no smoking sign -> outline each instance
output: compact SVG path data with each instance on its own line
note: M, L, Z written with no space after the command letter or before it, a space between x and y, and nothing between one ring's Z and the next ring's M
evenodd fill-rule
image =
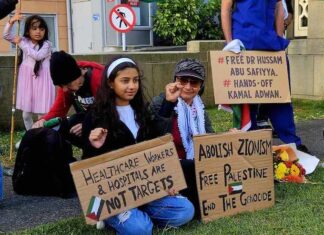
M117 31L122 33L126 33L133 29L136 21L135 13L131 6L130 6L126 4L119 4L114 7L110 12L109 17L109 21L112 27Z

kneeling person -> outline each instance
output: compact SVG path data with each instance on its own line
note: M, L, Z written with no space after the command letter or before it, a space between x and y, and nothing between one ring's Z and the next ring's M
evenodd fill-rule
M75 146L82 147L81 135L82 131L82 122L89 107L93 104L95 95L100 84L101 76L104 66L95 62L83 61L77 61L69 54L63 51L59 51L52 54L50 62L50 70L53 83L58 86L57 96L55 101L49 112L36 122L34 123L33 128L43 127L45 122L54 118L60 118L66 120L68 112L72 105L77 112L69 118L66 122L62 123L60 131L64 138L70 141Z

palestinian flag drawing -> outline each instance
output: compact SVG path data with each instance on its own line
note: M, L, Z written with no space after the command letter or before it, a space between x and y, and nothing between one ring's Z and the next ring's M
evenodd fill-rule
M229 195L241 193L243 188L242 183L243 182L235 182L228 185L228 191Z
M251 128L251 124L250 109L249 104L231 104L233 105L221 104L223 105L219 105L218 109L221 109L228 112L233 113L233 127L241 130L246 131L250 129Z
M99 221L99 220L102 210L104 204L104 200L101 199L101 198L94 196L92 196L88 207L86 217L87 217L93 220Z

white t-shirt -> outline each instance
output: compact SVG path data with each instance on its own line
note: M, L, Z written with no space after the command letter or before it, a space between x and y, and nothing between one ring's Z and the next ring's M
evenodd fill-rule
M284 19L285 21L288 17L288 12L287 5L285 0L282 0L283 7L284 11Z
M117 111L119 115L120 120L127 126L132 133L135 139L137 136L137 132L138 134L139 127L135 120L135 114L133 108L129 105L125 106L116 106Z

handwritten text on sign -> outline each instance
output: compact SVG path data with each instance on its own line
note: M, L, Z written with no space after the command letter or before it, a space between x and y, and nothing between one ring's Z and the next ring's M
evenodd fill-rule
M71 164L72 173L77 190L81 205L88 223L92 224L104 219L132 208L137 207L167 195L167 191L172 188L178 191L185 188L186 184L184 178L174 144L171 140L170 135L148 141L89 159Z
M239 54L225 51L210 51L214 95L216 104L227 104L250 103L283 103L290 102L286 56L284 51L280 52L246 51Z
M245 211L251 211L272 206L274 203L274 195L271 132L269 131L256 131L252 132L227 133L220 135L207 135L194 137L195 151L195 161L197 186L199 197L202 220L206 222L222 217L239 213Z

